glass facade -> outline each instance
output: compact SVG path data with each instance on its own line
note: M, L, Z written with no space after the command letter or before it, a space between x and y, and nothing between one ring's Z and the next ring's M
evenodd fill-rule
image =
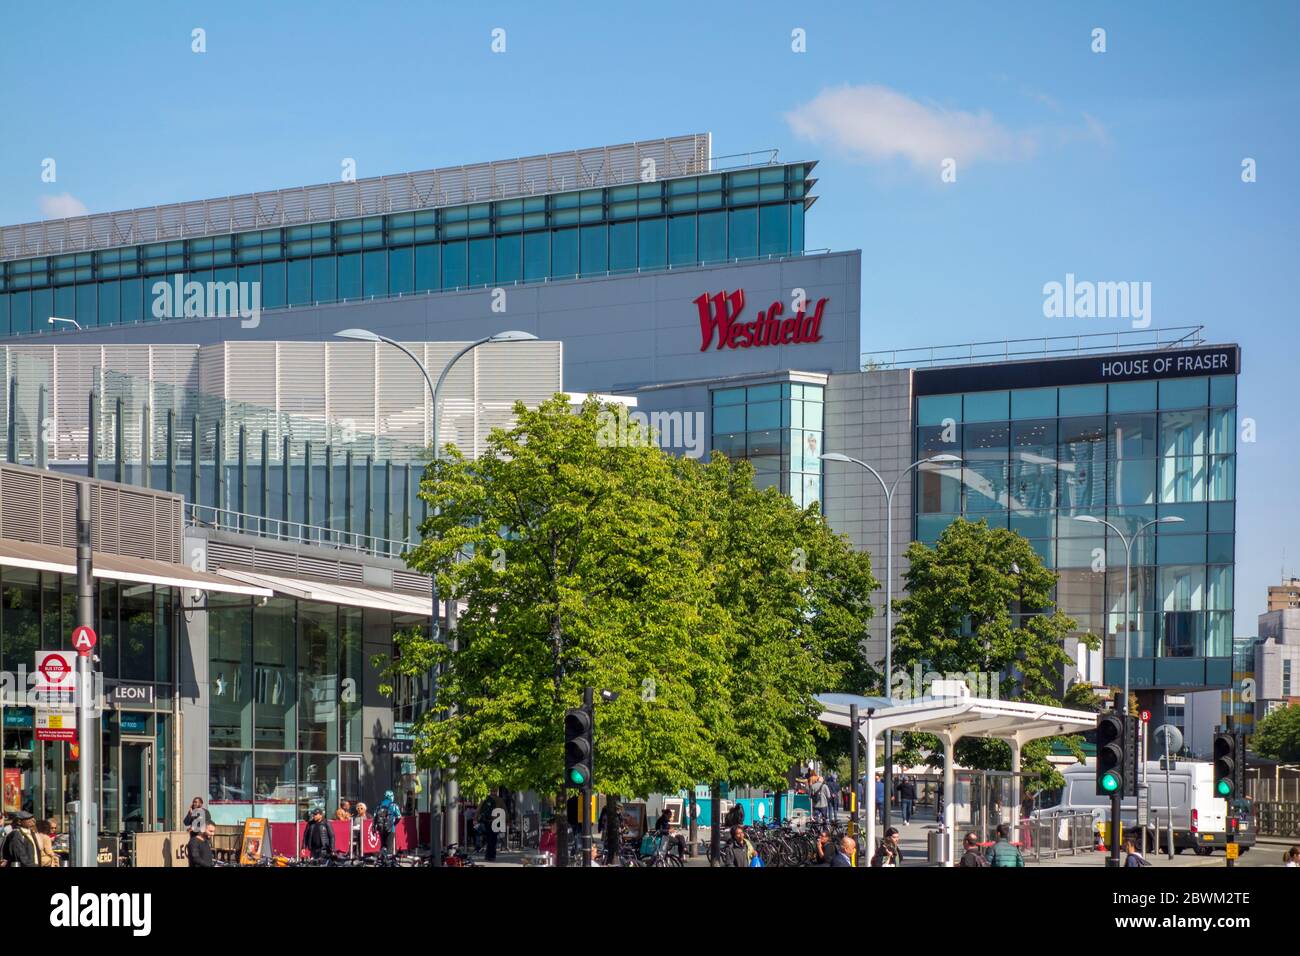
M803 253L808 169L800 163L554 194L148 244L0 263L0 336L49 332L48 316L73 319L84 328L155 321L153 284L180 274L185 282L261 282L261 308L267 310L325 302L636 271Z
M166 829L169 825L171 760L174 756L171 715L178 594L168 587L99 579L95 622L99 640L96 650L107 688L117 681L154 685L154 709L104 710L99 755L102 780L99 797L102 830ZM34 709L14 697L15 685L5 684L2 697L4 811L25 810L52 822L57 831L66 829L65 804L80 798L79 751L76 744L36 740ZM18 676L32 672L38 650L71 650L69 637L76 617L75 577L7 566L0 568L0 669Z
M733 458L749 459L755 470L755 483L759 488L777 487L802 508L822 500L822 465L824 406L824 386L794 382L776 382L712 390L711 448Z
M1083 515L1106 519L1130 536L1145 522L1174 515L1183 522L1148 528L1133 546L1131 645L1133 686L1226 685L1231 673L1235 512L1236 379L1216 376L920 396L916 402L916 456L961 455L963 467L923 472L915 479L916 539L931 545L956 515L1014 530L1028 538L1048 566L1058 571L1057 604L1087 633L1105 636L1106 682L1122 671L1125 552L1119 537L1102 526L1074 520Z
M363 750L362 697L363 669L369 666L363 655L363 613L389 615L392 632L410 628L407 616L288 598L273 598L263 605L244 597L212 594L209 599L209 805L216 823L236 823L252 815L278 822L298 821L311 806L320 805L332 814L340 799L357 799L358 793L342 791L346 783L345 764L359 760Z

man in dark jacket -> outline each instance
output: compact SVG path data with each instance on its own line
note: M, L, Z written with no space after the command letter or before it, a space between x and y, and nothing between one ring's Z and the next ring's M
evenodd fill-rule
M211 836L216 828L209 824L204 830L192 832L187 845L187 854L190 867L201 868L210 868L215 866L213 851L211 843Z
M38 867L40 858L35 836L35 819L30 812L20 810L12 814L13 827L0 848L0 856L11 867Z
M964 852L957 865L962 868L976 868L987 867L989 863L980 850L979 837L975 832L969 832L964 839Z
M845 836L841 839L839 848L831 860L830 867L853 867L853 855L856 850L856 842L852 837Z
M1024 860L1020 850L1010 842L1010 829L1006 823L998 825L996 829L996 841L985 854L991 867L1007 868L1024 867Z
M304 830L303 847L313 859L321 860L331 858L335 851L335 843L332 829L324 818L324 812L322 808L318 807L312 811L311 821Z
M731 839L729 843L722 851L719 862L720 866L724 867L745 868L749 866L749 856L748 847L743 828L735 825L731 830Z

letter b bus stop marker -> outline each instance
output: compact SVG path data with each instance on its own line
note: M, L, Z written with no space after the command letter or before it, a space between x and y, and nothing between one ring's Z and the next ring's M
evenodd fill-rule
M73 648L80 657L87 657L92 653L97 641L97 635L93 628L86 625L81 625L73 629L71 636Z

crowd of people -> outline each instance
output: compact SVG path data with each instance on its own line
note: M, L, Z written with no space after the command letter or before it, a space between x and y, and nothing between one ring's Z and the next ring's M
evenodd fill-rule
M28 811L19 810L7 814L0 829L0 866L11 867L57 867L61 865L53 846L54 833L50 821L36 818Z

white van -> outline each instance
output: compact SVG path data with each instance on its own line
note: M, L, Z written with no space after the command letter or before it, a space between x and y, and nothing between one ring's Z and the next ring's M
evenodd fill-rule
M1146 764L1146 788L1143 793L1142 817L1152 832L1159 834L1149 842L1163 849L1166 843L1169 814L1173 816L1175 853L1190 847L1204 856L1227 843L1227 801L1215 795L1212 764L1205 762L1179 761L1169 773L1166 788L1166 774L1157 761ZM1096 767L1091 763L1070 766L1062 771L1065 783L1059 804L1033 812L1034 819L1064 813L1091 812L1098 826L1110 818L1111 797L1096 794ZM1239 844L1244 851L1254 844L1253 820L1248 812L1239 812ZM1137 800L1126 796L1121 803L1121 824L1126 833L1137 826Z

